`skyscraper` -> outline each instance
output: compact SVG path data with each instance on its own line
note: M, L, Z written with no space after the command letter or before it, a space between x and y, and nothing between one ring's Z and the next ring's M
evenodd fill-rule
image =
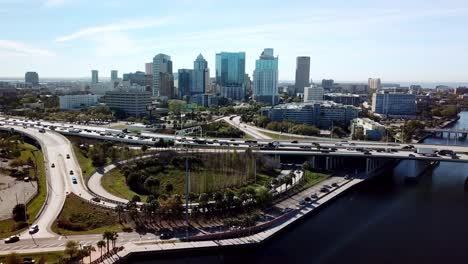
M111 81L114 81L118 79L118 71L116 70L112 70L111 73Z
M382 88L381 87L381 82L380 78L368 78L368 85L369 89L370 89L374 90Z
M25 75L25 83L28 85L34 86L38 86L39 84L39 77L37 72L26 72Z
M222 52L216 54L216 82L220 87L222 96L235 100L243 100L245 96L245 86L244 82L245 72L245 52Z
M163 54L157 54L153 59L153 96L158 97L173 98L173 83L172 64L171 57L167 55Z
M193 77L193 84L191 92L192 96L194 94L200 94L205 93L208 89L209 81L209 70L207 61L204 58L200 53L194 62Z
M178 98L182 100L184 96L189 96L191 95L191 91L193 91L194 79L194 72L196 71L189 69L179 69L178 72Z
M295 85L295 93L303 93L305 87L309 87L310 85L310 57L306 56L298 56L296 60L296 64Z
M265 48L256 62L253 78L253 96L256 101L270 104L275 105L278 101L279 96L277 84L278 84L278 57L274 57L272 48Z
M153 75L153 63L151 62L149 63L145 63L145 74L148 75Z
M92 78L91 82L94 83L98 83L98 70L92 70Z

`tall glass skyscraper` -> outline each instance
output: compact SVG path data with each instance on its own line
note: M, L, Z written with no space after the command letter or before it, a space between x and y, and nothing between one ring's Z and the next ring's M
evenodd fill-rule
M39 84L39 76L37 72L26 72L25 75L25 83L29 85L36 86L40 85Z
M98 70L92 70L92 77L91 82L94 83L98 83Z
M303 93L305 87L309 87L310 85L310 57L304 56L299 56L301 57L297 57L296 64L295 86L295 93Z
M112 70L111 73L111 81L114 81L118 79L118 71L116 70Z
M188 69L179 69L178 72L178 98L183 100L184 96L190 96L193 89L193 85L194 83L193 79L194 75L194 70Z
M243 100L245 96L245 85L244 81L245 73L245 52L238 52L234 53L230 52L222 52L216 54L216 80L217 84L221 87L221 95L228 98L235 100Z
M278 57L274 57L272 48L265 48L260 57L256 62L253 78L253 96L256 101L270 104L275 105L278 101L279 96L277 84L278 84Z
M197 94L201 94L205 93L208 89L209 81L210 81L208 64L207 62L201 54L200 53L194 62L193 77L193 84L191 92L192 95Z
M174 96L173 87L173 81L172 64L171 57L167 55L163 54L157 54L153 59L153 86L152 93L153 91L153 96L158 97L165 97L170 98Z

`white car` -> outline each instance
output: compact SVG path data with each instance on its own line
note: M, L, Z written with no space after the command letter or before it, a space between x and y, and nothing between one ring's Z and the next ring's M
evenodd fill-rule
M32 225L29 229L29 234L33 234L39 231L39 226L37 225Z

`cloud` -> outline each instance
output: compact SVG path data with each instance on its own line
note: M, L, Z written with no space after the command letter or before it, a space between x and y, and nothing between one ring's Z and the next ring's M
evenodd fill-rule
M56 38L56 42L64 42L85 37L95 36L95 35L99 34L115 32L120 32L137 29L141 29L159 27L168 24L172 20L170 17L156 18L136 19L129 19L123 20L118 22L105 25L84 28L77 31L71 34L63 36Z
M0 38L0 51L2 54L6 54L20 56L47 56L45 57L55 56L55 54L54 53L50 51L45 49L35 48L23 43L17 41L7 40L1 40Z

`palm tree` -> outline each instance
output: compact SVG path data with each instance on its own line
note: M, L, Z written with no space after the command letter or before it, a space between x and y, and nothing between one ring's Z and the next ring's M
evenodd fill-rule
M109 231L105 231L103 234L103 239L106 240L107 249L107 253L109 253L109 241L113 236L113 232Z
M115 208L115 210L118 214L119 223L121 223L121 215L124 210L124 207L123 206L119 204L119 206L118 204Z
M88 246L84 246L83 249L85 253L85 255L90 257L90 264L91 262L91 253L96 251L95 247L91 245L86 245Z
M74 255L78 253L78 242L71 240L66 242L65 254L67 254L71 257L69 258L72 259Z
M112 235L110 239L112 242L112 247L115 248L116 242L116 241L119 236L117 232L112 232Z
M101 258L102 258L103 252L103 248L106 247L106 242L104 240L100 240L97 242L97 246L100 250L101 254Z

